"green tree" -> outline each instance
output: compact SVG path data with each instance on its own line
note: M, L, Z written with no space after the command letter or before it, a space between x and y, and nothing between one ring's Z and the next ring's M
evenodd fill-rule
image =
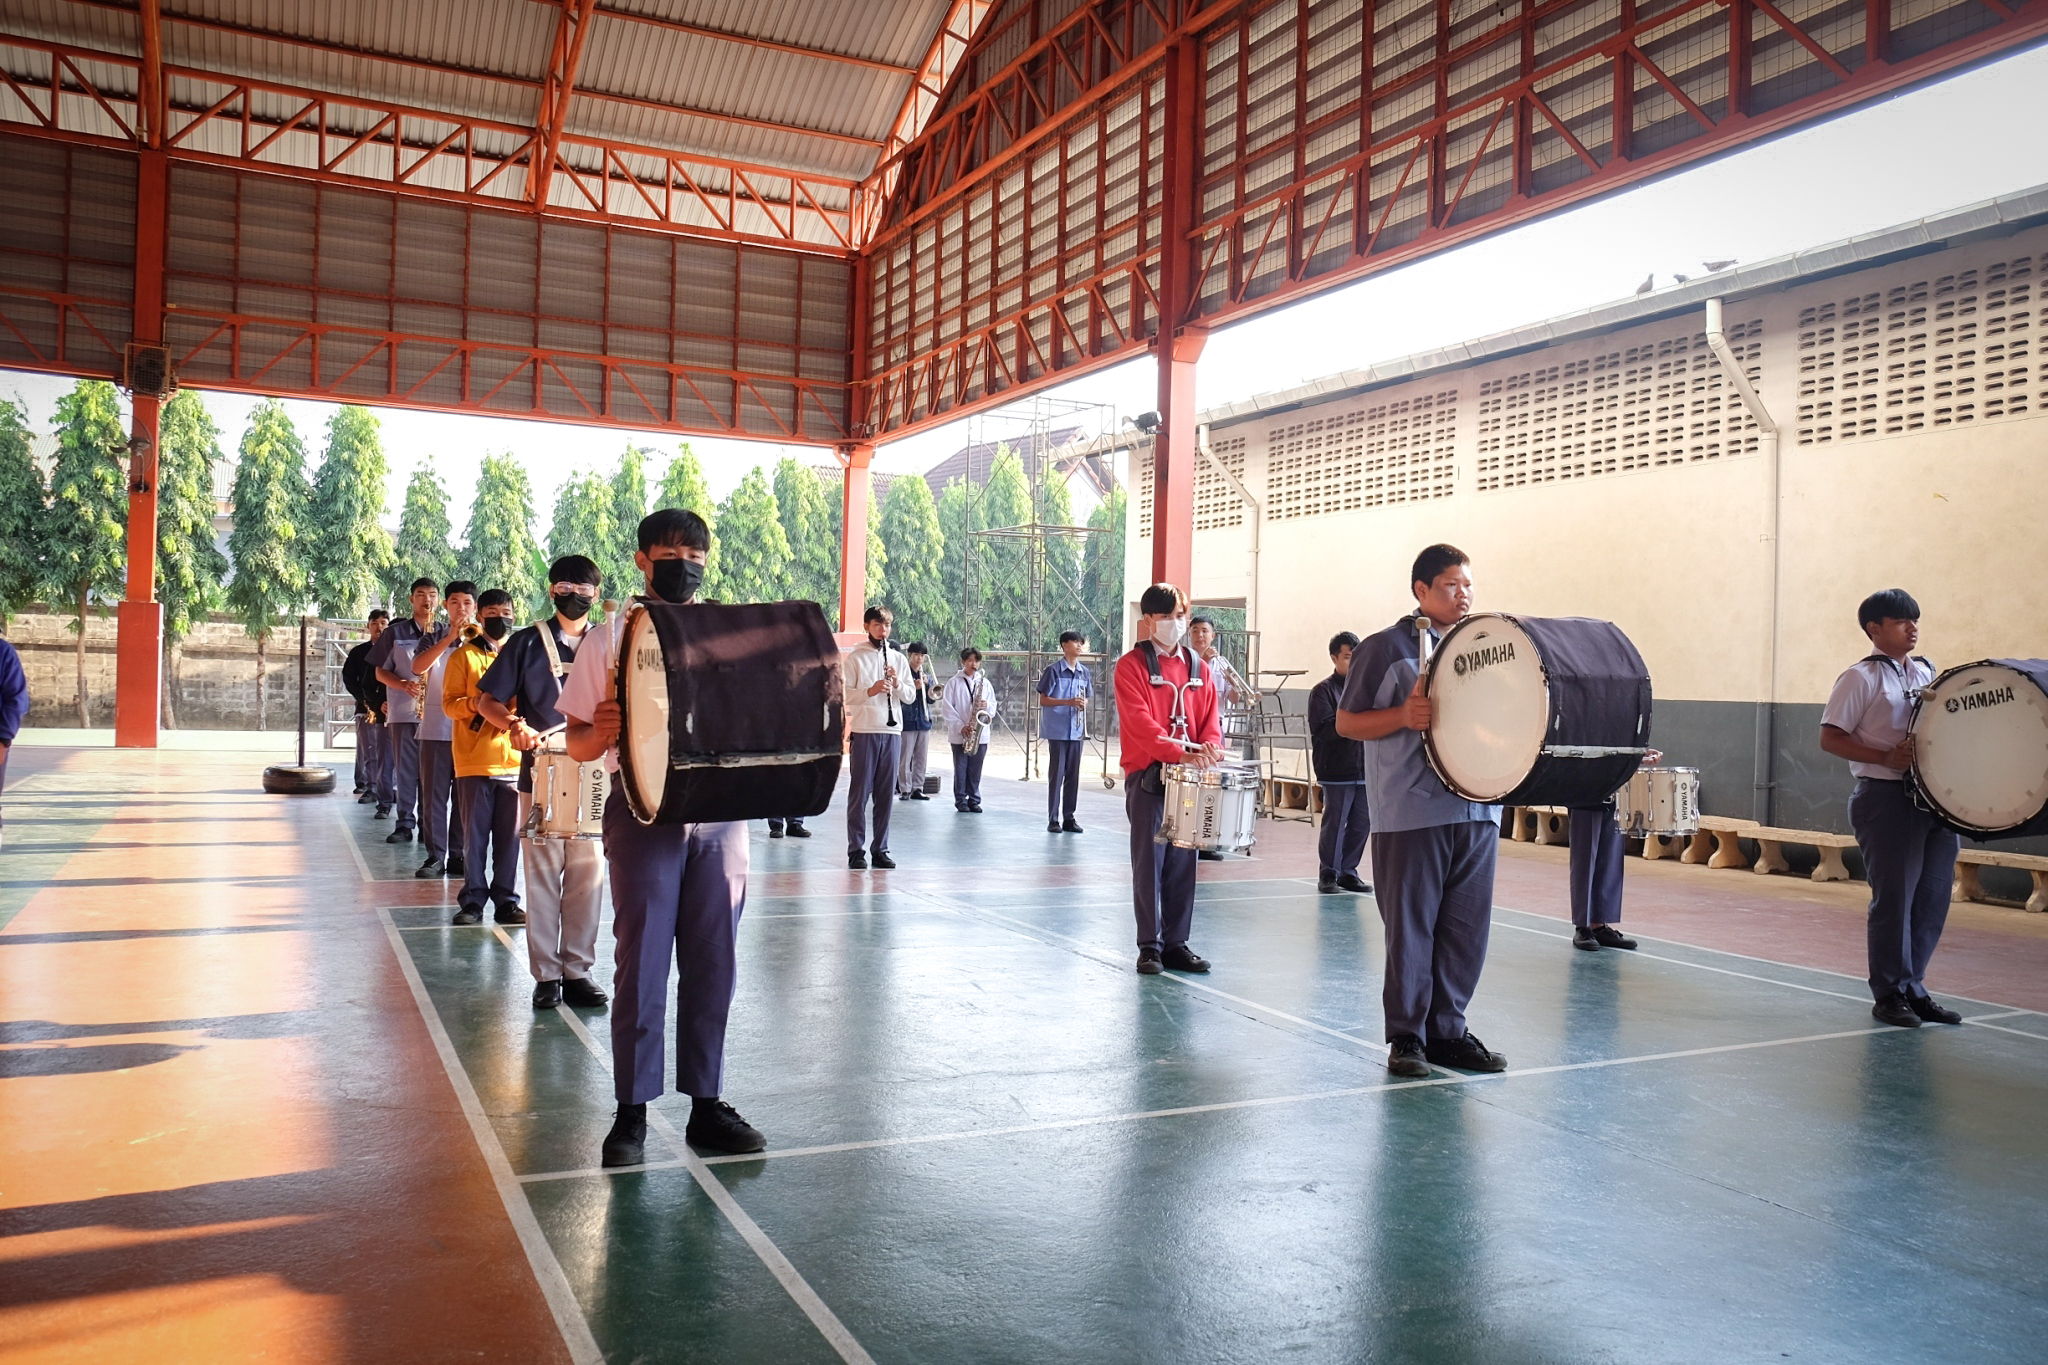
M306 516L306 556L311 594L321 615L347 620L366 612L393 564L393 544L380 523L385 508L388 465L378 434L378 419L366 408L352 405L341 407L329 421L327 445L313 484L311 503Z
M424 577L442 585L456 576L457 557L451 543L452 526L447 493L430 459L423 459L408 482L393 558L385 583L388 603L404 603L414 579Z
M584 555L597 563L604 577L600 595L621 600L640 589L640 579L629 558L623 571L615 561L617 541L613 492L608 482L595 472L586 472L566 480L556 495L546 551L551 559L573 554Z
M164 686L162 690L162 721L167 728L176 728L175 646L208 614L224 605L229 562L216 545L214 469L221 456L218 430L197 391L181 390L161 409L159 430L157 594L163 605Z
M17 403L0 401L0 627L12 614L39 597L46 581L43 547L48 491L30 449L31 430L26 410Z
M1025 648L1029 591L1028 544L1019 539L985 539L977 542L974 562L976 578L975 607L985 638L981 646L1003 649ZM981 516L988 529L1020 527L1031 522L1033 510L1032 494L1019 457L1006 446L1000 446L981 496Z
M648 452L628 443L621 455L619 464L610 478L613 531L608 556L594 555L610 582L616 574L618 581L634 584L627 592L638 592L640 576L634 564L639 523L649 513L645 469Z
M701 464L688 442L681 442L676 456L671 461L661 484L658 500L659 507L695 511L702 517L712 532L711 546L706 563L705 580L707 584L715 580L720 565L721 551L715 508ZM630 592L639 592L641 576L628 554ZM633 527L623 529L632 548L637 550L637 520Z
M791 457L783 457L776 466L773 487L783 530L791 553L787 590L792 598L820 602L829 620L836 617L839 592L838 536L834 528L831 496L816 470Z
M985 643L971 635L971 625L966 616L966 562L975 545L971 538L973 532L984 528L981 501L972 485L957 479L948 483L938 498L937 511L943 548L940 576L953 627L952 645L955 649L970 643Z
M870 604L883 601L888 593L888 553L880 535L878 510L873 504L871 475L865 471L859 476L868 482L869 506L865 584L865 601ZM835 555L840 553L844 539L844 501L842 488L837 496L828 498L832 550ZM834 581L834 599L838 597L839 576L835 568ZM857 629L860 622L841 623L844 629Z
M940 650L953 639L953 610L946 594L942 568L946 548L937 508L925 478L909 473L893 479L879 517L879 533L892 568L888 576L887 603L896 615L898 634L905 639L922 638Z
M1033 648L1048 650L1055 648L1060 631L1072 628L1086 629L1092 638L1097 630L1085 623L1086 612L1079 591L1081 537L1048 533L1044 537L1045 573L1041 638L1031 643ZM1071 496L1067 482L1048 460L1042 470L1036 489L1036 519L1046 527L1074 526Z
M1081 587L1084 602L1106 636L1096 647L1113 655L1121 652L1125 610L1125 538L1128 508L1125 491L1120 485L1090 513L1087 525L1103 533L1087 536L1082 558Z
M780 521L776 498L761 468L750 469L718 511L718 526L723 543L716 580L707 577L706 596L725 602L782 601L786 592L790 550Z
M533 509L530 482L524 469L510 454L484 458L466 532L464 549L458 561L458 576L474 581L480 591L501 587L512 595L516 610L539 612L546 600L545 565L532 534Z
M77 640L76 706L80 727L91 724L85 668L85 628L92 594L118 591L124 579L126 495L122 457L127 444L112 384L102 381L82 381L56 404L58 448L50 479L44 543L45 582L51 601L75 603Z
M234 572L227 589L227 603L257 644L257 730L266 729L265 685L268 639L280 616L300 612L306 604L308 585L304 538L311 491L305 476L306 452L302 441L281 404L272 398L257 406L242 439L233 490L234 522L228 545Z

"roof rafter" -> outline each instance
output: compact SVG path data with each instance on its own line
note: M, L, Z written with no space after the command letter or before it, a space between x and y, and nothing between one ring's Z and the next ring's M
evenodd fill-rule
M546 206L570 103L587 42L596 0L560 0L560 12L551 46L546 78L539 105L535 128L539 139L539 156L528 186L535 207Z
M686 35L733 43L761 50L860 67L895 75L914 75L917 69L886 61L761 38L708 26L623 10L612 6L600 5L595 13L607 19L661 29ZM550 0L536 0L546 4Z

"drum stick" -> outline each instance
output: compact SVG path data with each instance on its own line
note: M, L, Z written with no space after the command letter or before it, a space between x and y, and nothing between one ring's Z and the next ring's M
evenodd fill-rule
M1430 631L1430 622L1428 617L1419 611L1414 618L1415 627L1418 639L1418 673L1417 686L1427 695L1424 681L1433 650L1433 642Z

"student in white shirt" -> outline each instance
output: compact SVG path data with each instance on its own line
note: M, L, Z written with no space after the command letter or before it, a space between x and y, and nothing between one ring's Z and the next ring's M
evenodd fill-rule
M945 724L953 758L953 793L957 812L982 813L980 785L990 731L988 722L997 713L996 693L981 670L982 654L971 645L960 652L960 669L946 685L942 703ZM967 741L974 740L974 752L967 752Z
M902 709L917 695L908 659L887 640L894 620L887 607L869 606L863 616L867 642L842 654L843 705L849 737L847 826L849 868L866 870L871 850L873 867L884 870L897 866L889 852L888 834L901 757ZM867 834L867 813L872 803L875 827L871 846Z

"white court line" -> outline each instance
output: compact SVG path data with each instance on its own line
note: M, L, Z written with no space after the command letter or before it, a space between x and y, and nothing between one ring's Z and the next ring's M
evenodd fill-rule
M874 1361L790 1261L686 1143L664 1114L649 1104L646 1111L648 1124L660 1132L680 1166L684 1167L839 1356L850 1365L875 1365ZM608 1075L612 1071L610 1052L599 1043L572 1009L562 1008L556 1011ZM522 956L502 927L492 925L493 934L516 957Z
M1860 996L1733 970L1642 951L1638 949L1629 954L1635 957L1691 967L1703 971L1815 993L1860 1003L1867 999L1867 995ZM1500 927L1527 933L1561 942L1569 942L1572 935L1552 933L1548 931L1496 918L1491 923Z
M459 1060L414 963L386 910L379 908L378 915L447 1076L488 1167L502 1203L520 1241L570 1355L577 1365L602 1365L605 1361L562 1269L514 1175L504 1151Z
M363 882L373 882L377 880L373 875L354 836L353 827L348 825L345 812L337 811L336 820L342 829L344 840L359 870Z

